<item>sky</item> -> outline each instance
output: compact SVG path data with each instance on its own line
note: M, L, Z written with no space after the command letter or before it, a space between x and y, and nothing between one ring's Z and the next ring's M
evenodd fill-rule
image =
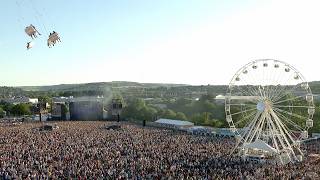
M320 80L319 66L320 54L320 25L319 21L320 13L320 1L314 0L219 0L94 0L90 1L62 0L49 1L45 0L0 0L0 20L2 24L0 30L0 86L45 85L96 82L121 81L128 81L158 83L179 83L196 85L217 84L228 84L231 79L238 69L252 60L268 58L285 61L300 71L308 81ZM24 28L30 24L35 25L42 35L34 41L34 48L26 50L26 43L32 40L24 32ZM45 45L48 34L54 30L60 34L62 42L50 49Z

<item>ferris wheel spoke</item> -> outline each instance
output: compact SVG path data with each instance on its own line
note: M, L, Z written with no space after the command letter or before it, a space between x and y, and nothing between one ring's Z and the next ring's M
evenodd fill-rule
M280 87L281 88L277 87L277 89L275 89L271 97L269 98L274 101L275 98L278 97L282 96L285 91L283 90L286 88Z
M245 122L245 120L248 120L256 114L256 112L253 112L248 115L244 117L240 120L234 123L235 126L239 126L240 123Z
M241 111L234 113L230 114L231 116L239 114L246 112L249 112L257 109L255 108L257 107L253 108L243 111Z
M292 75L288 76L284 82L285 83L287 83L287 85L283 85L282 89L280 85L280 90L279 88L280 92L283 92L287 87L291 88L291 86L295 86L294 87L298 85L289 85L290 83L289 84L290 80L291 78L292 80L292 76L290 76ZM279 99L281 99L280 97Z
M260 94L260 92L258 86L253 85L251 86L250 87L251 91L254 92L254 93L256 96Z
M273 100L275 96L278 96L279 90L280 85L277 85L276 87L272 89L272 92L270 96L270 99Z
M269 128L269 132L271 132L273 143L273 144L278 152L280 151L279 146L277 140L278 135L278 131L274 123L271 119L272 119L270 114L267 114L267 117L269 120L267 124Z
M270 121L270 123L272 127L271 132L274 136L274 143L275 143L279 153L281 150L281 149L286 148L286 146L283 140L280 128L277 124L275 118L271 118L271 115L270 117L270 118L275 120ZM280 147L279 144L280 142L281 148L278 147ZM278 139L279 143L277 141Z
M248 143L248 139L249 139L251 134L252 134L255 129L254 127L258 124L258 120L259 120L262 113L259 111L257 111L254 118L253 119L249 124L247 127L249 128L249 131L245 131L243 135L243 141L244 143Z
M304 120L306 120L306 118L300 115L290 112L287 111L282 109L276 108L274 107L273 109L277 111L279 111L286 114L291 116L294 117Z
M283 114L277 110L273 111L280 117L284 119L282 120L284 120L289 124L291 125L298 130L303 131L304 129L293 121L291 120Z
M256 89L254 85L249 85L253 83L251 82L254 82L254 80L250 78L250 82L249 82L245 79L243 80L245 85L241 85L246 88L244 90L244 91L248 91L252 96L257 96L255 95L259 94L258 89ZM251 77L250 75L249 77Z
M292 92L293 92L300 86L297 85L295 86L289 90L288 90L281 94L283 95L276 97L275 97L271 100L277 101L289 94L289 92L293 94Z
M266 91L265 89L266 93L266 97L269 98L270 98L272 89L271 86L272 85L269 85L265 87Z
M249 143L253 142L253 139L257 139L260 135L261 132L264 125L264 124L266 117L266 113L262 113L262 114L259 119L258 122L254 128L254 130L252 134L251 134L248 142L251 142Z
M230 96L230 104L231 102L231 101L235 103L236 104L242 104L237 102L240 102L238 101L247 102L245 103L250 104L254 105L258 102L257 98L256 98L252 96Z
M287 108L285 107L290 108L309 108L309 106L301 106L287 105L275 105L272 107L283 108Z
M248 90L251 91L251 95L254 97L258 97L259 95L259 94L256 90L252 89Z
M251 99L250 98L242 99L240 99L245 97L241 97L233 96L230 99L230 103L228 103L225 105L231 104L229 105L237 106L241 106L241 104L244 106L255 106L257 102L257 100ZM240 101L244 101L247 103L237 103Z
M266 98L269 98L269 91L268 86L266 86L262 89L264 89L264 93Z
M280 131L282 135L282 138L279 138L279 139L281 143L284 148L288 148L292 151L291 143L289 142L288 138L292 141L290 142L294 142L294 141L291 135L285 127L284 125L279 118L275 113L274 111L271 111L271 114L273 117L277 126L278 126ZM283 141L284 139L284 143Z
M256 95L255 92L248 91L248 90L240 86L237 86L238 89L243 95L248 96L255 96Z
M244 90L245 91L249 92L252 96L256 96L258 93L258 89L256 89L254 85L249 85L252 84L252 81L255 82L250 78L251 81L249 82L245 79L243 80L246 85L242 85L242 87L245 87Z
M286 85L283 86L277 89L278 90L274 92L272 97L271 98L272 101L276 101L280 99L286 95L287 95L287 92L289 91L286 91L287 87Z
M232 104L228 104L226 105L235 106L256 106L256 104L255 103L251 104L245 103L238 103L234 104L230 103Z
M269 100L270 99L272 92L272 90L271 85L269 85L265 87L266 91L265 89L266 93L266 96Z
M278 72L278 75L277 80L275 84L276 84L276 88L273 89L273 93L272 96L276 95L278 92L279 90L281 93L281 89L284 87L279 84L283 84L283 82L285 82L286 84L287 81L283 81L284 77L283 74L279 74Z
M282 130L287 134L287 135L292 142L295 142L294 139L293 139L291 134L293 134L289 132L289 128L280 120L278 116L276 116L276 120L278 120L276 122L281 126L279 127L283 127L279 129ZM274 113L276 112L272 111L273 114L276 114ZM292 144L288 143L289 146L292 146L290 145Z
M289 76L288 75L286 79L284 75L284 77L286 80L282 82L287 83L287 85L283 85L282 88L280 85L277 89L277 91L282 92L288 87L291 88L291 86L295 87L295 85L290 85L290 81L291 83L290 79L294 78L291 76L291 73ZM274 96L272 99L273 99L276 97ZM280 97L279 99L281 99Z
M238 91L237 95L236 93L235 95L242 96L240 95L244 96L248 96L250 94L244 90L239 86L233 87L236 88L234 89Z
M262 87L260 85L258 89L259 89L259 94L261 97L265 97L264 91L260 88Z
M276 109L274 109L274 112L282 118L284 118L284 120L285 120L290 124L294 126L296 128L300 130L303 130L303 128L293 121L291 120L284 114L287 114Z
M304 96L295 96L295 97L283 100L273 103L273 105L278 104L285 102L294 100L299 98L306 97Z

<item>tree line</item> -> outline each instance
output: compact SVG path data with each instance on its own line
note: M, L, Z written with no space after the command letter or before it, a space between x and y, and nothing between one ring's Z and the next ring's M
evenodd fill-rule
M224 127L227 125L224 119L224 105L217 104L213 102L213 96L208 95L204 95L198 100L194 100L183 98L177 99L176 101L172 101L168 100L163 102L167 104L167 108L160 108L150 103L146 103L142 98L133 98L128 100L126 105L123 111L123 117L132 120L138 120L153 121L160 118L172 119L183 120L188 120L198 125L203 125L217 127Z

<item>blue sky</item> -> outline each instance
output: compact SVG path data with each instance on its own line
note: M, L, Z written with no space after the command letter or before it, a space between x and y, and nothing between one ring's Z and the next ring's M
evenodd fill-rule
M20 85L47 85L51 84L95 82L121 80L126 81L172 83L205 84L227 84L238 68L256 58L274 58L289 62L298 68L308 72L307 79L317 79L312 68L304 68L304 64L299 61L302 57L308 58L311 64L317 56L315 44L319 38L317 34L318 27L314 22L318 14L316 1L311 1L302 7L299 2L287 1L245 1L229 0L225 1L205 0L98 0L89 1L63 0L50 1L46 0L2 0L0 6L0 20L4 26L0 27L0 60L1 64L0 81L1 85L15 86ZM35 45L31 50L26 50L25 45L30 39L24 32L24 27L33 23L43 35L34 41ZM46 45L47 34L54 30L60 33L62 42L50 50ZM306 28L296 28L299 23ZM299 53L298 49L304 51ZM295 41L291 41L294 36Z

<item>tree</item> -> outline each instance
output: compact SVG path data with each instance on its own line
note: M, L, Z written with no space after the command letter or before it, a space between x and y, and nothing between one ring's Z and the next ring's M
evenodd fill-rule
M131 106L135 107L135 109L139 110L143 109L146 105L144 100L140 98L136 98L132 100L134 101L131 102Z
M128 101L128 105L123 109L123 111L122 115L126 118L140 121L143 120L149 121L153 120L154 116L155 118L157 114L158 113L156 109L147 105L146 104L144 100L139 98L140 99L136 99L136 98Z
M185 114L181 112L177 112L176 115L176 119L181 120L187 120L187 118Z
M219 128L226 127L225 124L226 121L222 120L214 119L212 119L213 123L213 127Z
M3 118L6 114L6 112L2 109L4 108L0 107L0 118Z
M28 104L21 103L21 104L14 105L12 109L12 113L15 115L29 115L31 114L31 110L30 107L32 107Z
M201 114L199 113L194 114L191 118L192 122L193 122L197 125L203 125L204 123L204 116Z
M44 95L43 96L39 96L38 99L39 102L42 103L51 103L52 99L48 96Z
M211 116L212 114L208 112L203 112L205 113L202 113L204 121L204 123L203 124L207 126L213 126L213 121L211 120Z
M207 95L202 95L199 99L199 101L204 102L208 101L212 101L214 98L214 96L210 94L205 94Z
M145 106L147 107L145 107L142 109L141 110L142 117L140 118L143 120L150 121L154 119L155 116L156 118L157 110L155 108L149 107Z
M168 109L166 110L165 110L164 114L160 117L170 119L175 119L176 117L176 113L173 111L169 109Z
M64 114L69 112L68 108L65 104L61 104L61 113Z
M6 110L7 115L13 114L12 113L12 112L14 105L9 103L4 102L2 105L2 108L5 112Z

